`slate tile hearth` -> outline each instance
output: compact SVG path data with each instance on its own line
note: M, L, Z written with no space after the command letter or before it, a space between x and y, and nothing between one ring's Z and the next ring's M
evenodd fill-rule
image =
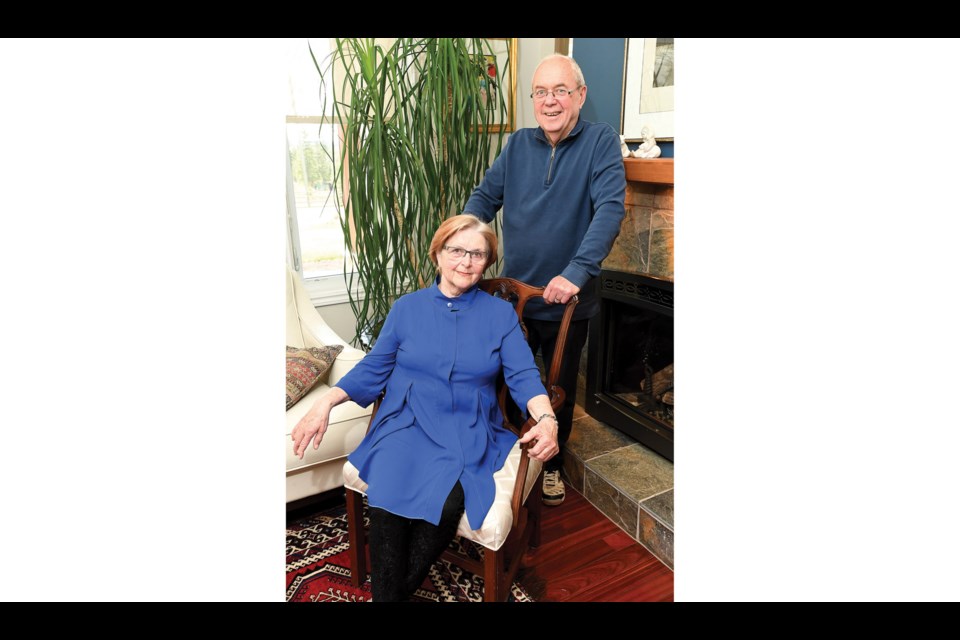
M589 416L578 403L575 408L573 433L567 443L563 472L567 482L612 521L672 569L674 533L673 502L673 463L640 444L624 433Z

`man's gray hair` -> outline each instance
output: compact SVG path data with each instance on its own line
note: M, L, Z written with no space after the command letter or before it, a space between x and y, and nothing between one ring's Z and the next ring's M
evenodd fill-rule
M542 59L535 70L534 75L545 62L561 59L568 62L574 74L578 86L585 86L585 80L582 71L576 61L571 57L563 54L556 53L547 56Z

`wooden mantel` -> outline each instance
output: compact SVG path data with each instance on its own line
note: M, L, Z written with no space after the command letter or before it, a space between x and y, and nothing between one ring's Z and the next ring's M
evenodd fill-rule
M667 184L674 184L674 158L666 158L644 159L638 158L624 158L624 163L627 181Z

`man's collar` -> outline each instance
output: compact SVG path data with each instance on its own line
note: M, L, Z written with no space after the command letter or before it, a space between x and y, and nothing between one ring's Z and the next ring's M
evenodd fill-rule
M561 139L557 144L558 144L569 138L576 136L581 132L585 124L584 118L579 117L577 122L565 138ZM542 127L538 126L535 132L535 137L550 144L550 141L543 130Z

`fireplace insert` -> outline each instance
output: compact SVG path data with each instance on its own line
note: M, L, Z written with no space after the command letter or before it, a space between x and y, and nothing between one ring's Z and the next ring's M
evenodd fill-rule
M647 275L602 269L599 280L600 314L591 321L586 382L586 410L589 415L621 431L669 460L673 461L674 426L673 357L673 281Z

